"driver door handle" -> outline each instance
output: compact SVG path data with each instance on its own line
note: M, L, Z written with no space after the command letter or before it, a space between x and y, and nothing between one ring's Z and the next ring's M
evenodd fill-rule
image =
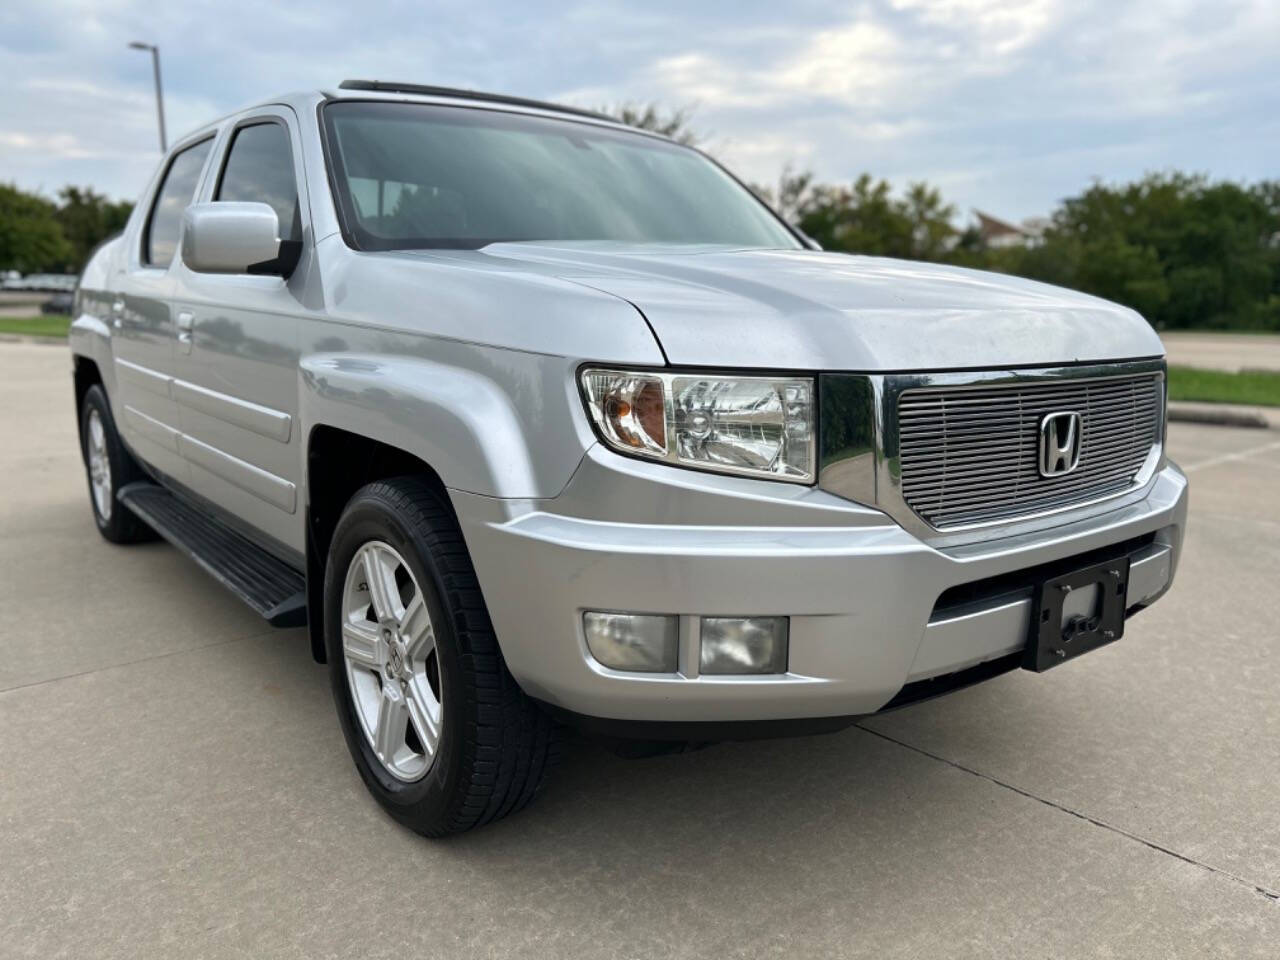
M178 311L176 326L177 340L182 353L187 354L191 353L192 339L192 331L194 323L194 316L191 311Z

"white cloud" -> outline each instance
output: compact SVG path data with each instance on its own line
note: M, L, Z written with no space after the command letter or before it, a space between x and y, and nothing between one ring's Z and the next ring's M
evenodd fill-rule
M1280 141L1280 76L1273 64L1280 27L1280 2L1270 0L856 0L852 3L771 5L740 0L729 19L722 7L677 0L574 0L554 13L512 0L438 0L429 11L401 0L265 4L258 0L219 0L217 7L143 4L140 0L8 0L0 9L0 74L10 78L10 96L0 99L0 180L53 190L68 182L88 183L115 196L135 194L158 161L150 66L144 55L125 49L131 39L160 43L163 52L170 137L247 102L282 90L334 85L345 76L371 76L493 89L596 106L628 100L695 107L694 126L713 135L711 147L746 179L771 183L788 161L831 179L849 179L864 170L895 180L928 179L942 182L958 207L981 206L1012 216L1041 212L1097 175L1117 179L1171 166L1236 177L1276 176L1274 145Z
M902 40L887 24L866 19L814 33L793 49L780 52L770 61L763 63L747 59L730 49L718 55L696 49L660 59L640 72L649 87L662 92L665 96L716 108L767 108L823 97L862 107L889 101L908 79L908 59Z
M68 133L36 134L14 131L0 131L0 147L10 150L36 154L41 158L84 158L102 155L99 151L95 151L85 146L73 135Z
M817 33L805 47L779 66L775 74L776 82L793 97L816 94L865 105L882 99L884 94L901 87L908 75L909 57L904 40L886 24L862 19L845 26Z
M1002 57L1017 52L1043 37L1068 7L1062 0L892 0L892 8L913 14L919 23L939 27L966 39L966 53L990 52Z

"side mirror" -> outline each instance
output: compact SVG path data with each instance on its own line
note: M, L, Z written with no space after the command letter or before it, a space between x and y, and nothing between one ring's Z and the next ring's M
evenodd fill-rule
M182 260L190 270L203 273L276 275L287 277L296 266L301 246L298 242L280 240L278 217L271 206L258 202L210 202L190 205L185 211L183 218Z

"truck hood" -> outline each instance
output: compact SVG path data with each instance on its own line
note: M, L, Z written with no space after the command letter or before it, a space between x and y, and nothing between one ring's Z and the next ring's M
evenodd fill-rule
M804 250L758 250L662 245L500 243L472 254L588 286L629 301L644 315L671 364L806 370L902 371L1049 365L1163 356L1163 347L1151 327L1134 311L1094 297L1011 276L940 265Z

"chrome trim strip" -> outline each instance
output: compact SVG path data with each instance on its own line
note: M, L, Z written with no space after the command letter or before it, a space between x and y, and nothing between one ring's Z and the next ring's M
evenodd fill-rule
M292 514L296 508L296 486L290 482L183 433L178 440L182 454L192 464L199 466L259 498Z
M282 443L287 443L291 433L292 418L289 414L250 402L176 378L172 384L173 399L183 406Z
M832 375L821 377L818 382L819 459L819 486L855 502L870 505L876 502L876 487L878 435L876 394L872 377L856 375Z

